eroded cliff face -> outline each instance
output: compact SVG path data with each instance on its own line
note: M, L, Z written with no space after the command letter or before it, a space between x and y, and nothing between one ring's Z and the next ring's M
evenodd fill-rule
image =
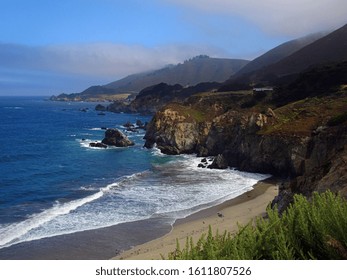
M293 191L308 194L315 190L322 191L329 189L335 192L340 191L343 196L347 197L347 125L340 125L342 126L326 127L316 133L311 137L307 147L307 153L302 163L302 172L293 179L290 186Z
M222 155L231 167L235 167L241 170L253 172L269 173L286 179L280 190L278 202L289 200L292 193L302 193L309 196L314 191L323 191L327 189L340 192L347 197L347 127L346 122L332 126L326 125L331 115L342 113L347 109L347 97L340 97L328 99L299 101L293 105L273 110L269 108L259 110L255 109L242 109L238 106L228 109L221 110L217 103L208 107L195 106L189 103L185 106L172 104L167 106L156 114L150 124L145 137L146 141L145 145L149 148L156 144L162 152L170 154L195 153L199 156L213 156ZM318 107L324 105L329 109ZM323 108L325 113L319 110ZM210 110L207 118L206 113Z
M188 153L195 153L199 156L215 156L221 153L227 160L229 165L247 171L269 173L276 175L287 176L302 174L302 166L310 139L309 137L283 137L280 135L262 135L258 133L264 125L268 125L274 121L273 118L260 113L245 112L244 115L240 112L232 110L213 119L212 122L206 122L200 123L181 115L176 111L168 108L157 113L150 124L145 137L146 141L146 147L153 147L154 142L163 153L175 154Z
M201 140L205 137L208 132L210 127L210 123L199 123L188 116L181 115L177 110L171 108L167 108L160 111L154 116L153 120L149 123L145 137L146 140L145 147L151 148L155 145L164 153L171 154L194 153L199 145Z

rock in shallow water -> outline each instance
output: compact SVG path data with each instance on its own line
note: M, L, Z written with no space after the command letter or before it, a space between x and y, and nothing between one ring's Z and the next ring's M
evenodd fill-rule
M127 136L117 129L107 129L105 133L105 137L102 141L102 143L106 145L120 147L124 147L133 146L135 143L128 138Z
M100 142L92 142L88 145L91 147L101 148L105 148L106 150L107 147L108 146Z
M223 155L220 154L216 156L213 161L211 165L208 166L208 168L213 169L224 169L228 168L228 163L226 159L225 159Z

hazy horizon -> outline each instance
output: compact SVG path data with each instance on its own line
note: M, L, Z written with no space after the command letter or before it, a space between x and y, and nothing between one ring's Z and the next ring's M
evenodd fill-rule
M309 0L282 0L281 5L275 0L258 1L252 0L233 1L223 0L203 0L199 1L185 0L153 0L147 1L133 0L125 1L107 0L103 1L89 0L77 0L48 2L43 0L26 1L22 0L5 0L0 3L2 14L0 33L0 95L36 95L40 96L79 92L93 85L101 85L112 82L131 74L157 69L169 64L176 64L200 54L225 58L253 59L284 42L317 32L336 29L344 24L347 17L347 2L343 0L320 0L313 2Z

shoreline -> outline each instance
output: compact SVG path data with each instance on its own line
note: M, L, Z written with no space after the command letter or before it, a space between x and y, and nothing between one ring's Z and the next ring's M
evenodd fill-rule
M185 218L176 220L174 224L170 225L165 218L160 217L120 224L104 228L73 233L24 242L0 249L0 260L89 260L124 259L161 259L161 253L166 259L168 253L176 249L176 238L180 239L181 246L184 246L187 236L192 236L195 243L203 232L207 232L210 223L214 232L218 229L220 233L237 229L236 222L247 223L255 216L260 215L265 212L265 208L278 192L278 181L272 177L255 183L252 190L219 204L199 211L190 215ZM223 214L223 219L217 216L218 211ZM260 202L253 203L260 197Z
M260 181L253 186L253 189L239 196L212 207L197 212L182 219L178 219L174 224L170 232L161 237L157 238L145 243L133 247L132 249L124 251L112 258L114 260L159 260L163 257L167 260L168 253L174 251L178 240L182 249L184 248L187 237L193 237L193 242L197 242L203 233L208 233L209 226L211 226L214 234L218 230L219 233L226 231L233 233L238 230L238 224L244 225L250 222L253 218L264 215L267 207L278 193L279 186L279 180L273 177ZM217 213L223 214L219 216Z

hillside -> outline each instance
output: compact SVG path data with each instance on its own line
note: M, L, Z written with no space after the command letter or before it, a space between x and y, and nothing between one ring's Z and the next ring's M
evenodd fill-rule
M103 96L103 99L114 99L106 97L118 94L136 94L146 87L161 83L165 83L170 85L179 84L183 86L194 85L204 82L222 82L238 71L250 61L239 59L234 59L212 58L202 55L201 55L174 66L170 66L157 70L149 72L131 75L117 81L101 86L93 86L80 93L69 95L64 94L53 98L55 100L65 100L69 99L79 101L79 100L94 99L99 96Z
M294 53L304 47L310 44L328 34L325 33L316 33L297 39L286 42L272 49L264 54L260 56L248 63L248 64L235 74L233 78L239 77L243 74L255 71L267 66L275 63Z
M347 60L347 24L339 29L312 43L280 61L264 69L263 70L263 75L276 75L277 77L289 75L300 72L313 66L342 61Z
M220 87L220 83L212 82L207 82L205 83L201 83L194 86L187 87L183 87L178 84L173 85L169 85L165 83L160 83L146 88L141 91L136 97L136 98L129 103L129 102L116 101L111 104L105 108L106 110L117 113L124 112L130 113L151 114L151 115L155 113L165 105L170 102L183 102L187 98L197 93L215 90Z
M266 66L254 71L242 74L237 74L226 82L225 83L221 91L232 89L236 87L260 84L280 85L295 80L299 73L315 66L344 61L347 60L347 25L342 27L315 41L307 45L293 53L274 63ZM255 67L251 61L250 66L247 65L248 69ZM262 61L261 57L255 60L259 59ZM274 50L276 54L276 47ZM241 71L245 71L243 68Z
M248 60L234 59L212 58L206 56L198 56L186 61L182 64L167 67L151 72L137 75L133 75L112 83L105 85L105 87L123 91L134 91L138 92L146 87L161 83L174 84L181 84L182 86L193 85L204 82L223 82L231 75L237 72L249 62Z
M108 109L116 112L123 111L150 114L154 113L166 104L173 101L178 102L183 102L185 98L200 92L204 92L216 89L220 92L243 90L251 90L255 83L269 83L277 88L275 95L277 104L282 104L310 96L312 91L316 93L324 90L336 81L344 81L346 73L340 69L346 66L343 64L326 63L333 61L344 61L347 57L347 47L344 48L347 42L345 35L347 28L344 27L320 39L316 40L320 35L316 34L286 43L272 50L249 63L230 79L221 85L204 83L205 85L186 87L179 89L166 85L165 90L163 86L151 87L142 91L128 107L121 106L117 103ZM246 71L255 68L286 55L291 52L294 52L278 62L249 73L238 74L246 69ZM282 68L274 68L283 65L283 69L288 69L287 65L298 65L294 73L286 74ZM307 68L323 64L324 66L314 68L312 72L307 71L304 76L300 75L302 68ZM302 56L311 61L311 65L306 61L303 63L299 62ZM258 101L256 100L250 100L244 103L245 107ZM303 45L307 45L298 51L293 50ZM277 69L275 72L267 72L272 69ZM314 53L310 57L308 53ZM310 86L306 85L310 82Z

